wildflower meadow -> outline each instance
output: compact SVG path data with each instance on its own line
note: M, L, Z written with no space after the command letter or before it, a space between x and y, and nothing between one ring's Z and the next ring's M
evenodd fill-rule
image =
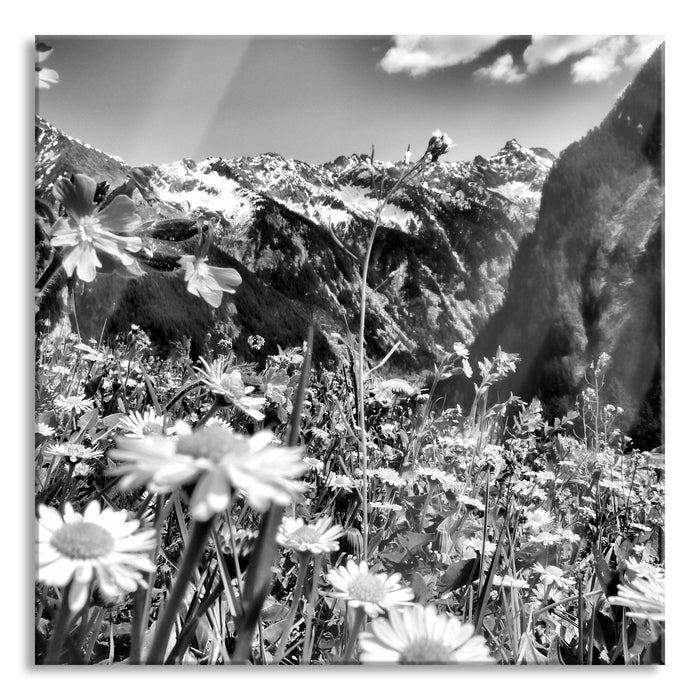
M106 194L91 176L77 171L56 179L52 201L36 199L37 241L35 364L35 664L264 665L486 664L631 665L664 663L665 576L664 531L665 473L662 454L638 451L618 425L622 410L603 401L609 356L604 353L590 364L576 410L546 421L539 399L500 398L498 384L518 371L520 358L505 347L491 357L474 357L458 338L420 383L385 373L390 355L374 361L367 356L365 319L370 258L383 211L409 182L419 181L454 145L445 133L435 130L418 159L407 150L393 179L374 165L371 173L377 206L357 263L361 284L359 328L343 337L348 359L334 367L311 361L317 330L312 322L296 347L277 347L260 333L239 339L267 355L263 363L244 362L230 338L209 336L200 357L192 357L186 344L160 353L145 330L134 323L127 332L85 337L73 296L101 275L135 278L145 275L174 275L185 290L217 309L245 283L236 271L209 264L219 222L204 217L172 220L167 230L197 244L194 254L167 257L153 252L165 222L143 221L129 193ZM473 402L446 407L439 390L441 382L459 375L474 384ZM38 48L37 81L54 90L59 77L50 69L49 46ZM60 323L44 310L55 295L63 295L67 312Z

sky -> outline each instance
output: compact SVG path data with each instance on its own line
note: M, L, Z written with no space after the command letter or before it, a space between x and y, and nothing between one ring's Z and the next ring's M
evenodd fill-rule
M368 153L374 144L377 158L399 160L409 144L413 153L421 153L433 130L440 129L456 143L447 160L471 160L476 154L491 156L512 137L525 146L546 147L555 154L596 126L663 37L594 35L576 36L438 36L321 36L155 37L39 36L53 51L40 65L59 74L59 82L37 92L37 112L64 132L135 165L213 156L234 157L270 152L315 163L329 162L341 154Z

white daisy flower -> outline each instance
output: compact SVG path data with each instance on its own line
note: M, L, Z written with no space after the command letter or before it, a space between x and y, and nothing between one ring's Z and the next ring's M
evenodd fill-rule
M119 427L127 431L125 434L126 437L142 439L152 434L160 434L171 435L175 432L175 428L169 428L164 430L164 416L158 416L153 407L148 407L145 412L130 411L129 415L122 418L119 423Z
M66 442L67 443L55 444L45 448L45 454L61 457L66 459L72 464L76 464L79 462L97 458L103 455L103 451L97 448L90 448L78 443Z
M231 501L231 490L244 497L255 510L266 511L272 503L287 505L304 491L304 485L293 480L308 470L299 449L272 445L273 435L270 431L261 431L251 436L235 435L222 426L209 425L193 430L182 421L176 424L177 435L170 438L152 434L141 440L130 438L117 438L118 447L110 452L111 458L128 463L111 472L116 475L123 475L119 487L125 490L144 485L158 493L166 492L185 484L197 481L190 500L190 511L196 520L208 520L213 514L224 511Z
M402 510L402 506L393 503L375 502L369 502L369 507L376 510L387 512L398 512Z
M281 545L297 552L308 552L315 554L337 551L339 547L337 540L341 537L343 531L340 525L331 525L332 521L330 517L321 518L316 524L307 524L300 518L283 517L276 541Z
M386 573L369 573L367 561L362 561L358 564L351 558L345 567L341 566L328 572L326 577L335 590L330 594L339 599L346 601L349 607L362 608L369 617L375 617L385 610L396 606L411 604L414 595L412 590L400 585L400 573L395 573L388 577Z
M96 500L87 505L83 515L74 512L70 504L65 504L63 517L56 509L40 505L37 526L37 579L47 585L61 587L70 584L69 601L70 609L75 612L81 609L87 601L93 579L106 598L117 598L121 591L135 591L139 585L144 585L142 573L153 571L155 567L149 556L155 545L155 531L151 529L138 530L141 523L138 519L127 520L127 511L102 510Z
M35 434L41 435L45 437L52 437L55 433L55 429L49 425L43 422L36 422L35 425Z
M483 663L494 663L484 637L474 634L476 628L471 624L461 624L457 618L437 612L433 605L425 607L415 606L399 610L389 610L388 619L379 619L372 622L367 631L359 637L361 663L436 664Z
M537 562L533 568L534 572L540 575L540 579L546 586L554 584L561 588L571 588L575 585L573 580L564 576L563 570L555 566L551 566L543 567L541 563Z
M343 490L347 492L352 492L357 486L356 480L346 476L333 473L331 473L328 483L329 487L334 490Z
M609 597L609 602L614 605L620 605L628 608L627 615L635 619L661 621L665 621L665 578L651 576L647 578L637 577L629 583L618 586L617 595Z
M465 495L458 495L456 500L470 507L483 511L485 510L485 506L483 502L479 499L470 497Z
M493 586L500 586L509 588L520 589L528 588L529 586L528 582L522 579L516 578L508 574L500 576L496 574L493 578Z
M456 488L458 483L455 476L435 467L421 467L416 468L415 473L420 476L424 476L431 480L438 482L449 489Z
M554 522L552 515L542 508L538 508L533 511L529 511L526 515L528 519L524 526L525 529L530 531L534 535L538 534L541 530L546 529Z
M549 546L560 543L562 540L562 536L559 534L548 532L542 532L537 533L539 534L532 536L528 539L528 542L532 542Z
M93 404L92 400L87 398L83 395L66 397L64 395L60 395L54 400L54 404L57 410L62 413L68 413L75 412L76 414L80 414L85 411L92 408Z
M264 420L264 415L260 410L266 403L265 397L252 397L247 395L255 390L252 386L246 387L240 371L235 369L229 372L225 371L226 359L222 357L215 359L211 364L202 358L201 360L204 370L196 368L197 372L206 386L211 390L213 394L226 403L234 406L255 420Z
M382 483L399 488L406 486L407 482L406 479L402 478L396 470L384 467L381 467L374 470L373 476L376 476Z

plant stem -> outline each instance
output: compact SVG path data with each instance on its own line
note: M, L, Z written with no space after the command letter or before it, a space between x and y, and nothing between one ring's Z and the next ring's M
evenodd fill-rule
M278 643L277 649L272 661L273 666L279 664L283 657L289 635L293 626L296 613L302 593L310 556L309 552L299 552L299 567L297 573L297 579L287 622Z
M211 518L206 521L195 521L192 530L189 542L184 554L179 574L176 580L162 616L157 620L157 626L152 646L145 663L150 665L162 663L165 656L171 629L175 621L180 603L184 599L191 576L195 571L208 540L210 531L215 518Z
M302 664L309 665L311 657L313 633L312 628L313 615L315 607L318 587L319 567L319 555L313 557L313 571L310 596L307 602L305 626L305 633L302 657Z
M343 663L347 665L351 663L353 653L362 624L364 620L364 611L360 609L356 609L354 618L343 658Z
M71 611L69 605L69 596L72 583L71 581L63 590L61 601L56 617L52 637L44 664L56 664L60 662L60 655L67 632L71 615Z
M363 556L367 558L368 546L368 501L367 494L368 488L367 465L367 446L364 407L364 341L368 271L372 248L379 225L380 218L384 203L381 203L378 207L363 264L361 291L359 337L358 382L358 421L360 432L360 448L362 479L363 542Z

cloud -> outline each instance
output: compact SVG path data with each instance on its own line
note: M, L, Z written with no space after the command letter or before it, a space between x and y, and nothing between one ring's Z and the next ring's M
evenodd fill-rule
M611 36L597 43L588 55L572 64L571 71L574 83L589 82L602 82L621 71L623 67L638 69L646 61L656 48L663 41L663 37L649 36Z
M624 69L638 70L664 40L664 36L650 35L614 36L606 35L533 35L522 56L524 71L516 65L511 53L505 53L489 65L474 71L475 78L510 83L518 83L542 70L571 60L571 75L574 83L603 82ZM439 69L472 62L507 37L502 35L480 36L415 36L392 36L393 45L380 61L380 68L389 73L405 72L414 77L422 76Z
M508 83L521 82L527 77L525 73L521 72L514 64L512 54L506 53L497 59L493 64L476 70L474 74L477 79L488 79Z
M531 44L524 51L523 58L529 73L535 73L543 68L560 64L571 56L582 54L587 52L596 46L606 36L596 35L562 36L552 35L533 35Z
M640 35L630 37L633 45L633 49L628 55L623 58L623 62L627 67L635 69L641 67L651 55L654 51L664 40L664 36L660 35Z
M390 48L380 62L380 67L388 73L406 72L415 77L423 75L435 70L471 62L506 37L500 35L478 36L422 36L396 36L392 38L394 46Z

